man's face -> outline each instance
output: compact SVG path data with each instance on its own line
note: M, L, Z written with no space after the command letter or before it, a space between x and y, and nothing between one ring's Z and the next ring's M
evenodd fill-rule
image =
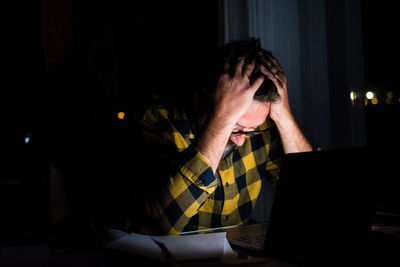
M270 102L260 102L256 100L253 100L252 103L246 113L237 121L235 126L233 130L235 132L239 132L241 131L246 132L253 131L265 122L266 118L269 113L270 109ZM229 141L237 146L241 146L245 143L246 136L245 134L231 134Z

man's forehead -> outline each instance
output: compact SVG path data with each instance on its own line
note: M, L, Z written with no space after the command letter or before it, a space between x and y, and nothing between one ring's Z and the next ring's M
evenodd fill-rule
M246 112L235 124L243 128L256 128L264 123L269 113L270 107L270 103L268 102L260 102L254 99L252 103Z

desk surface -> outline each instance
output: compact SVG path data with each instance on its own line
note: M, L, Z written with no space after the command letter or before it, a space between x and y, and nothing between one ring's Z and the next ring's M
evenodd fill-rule
M65 248L63 253L61 249L56 253L50 249L49 243L40 242L8 246L4 244L0 247L0 266L39 266L43 267L50 266L74 267L79 266L119 267L132 266L170 266L167 262L163 263L140 257L136 255L115 251L106 250L99 244L95 242L90 245L84 246L77 241L77 246ZM397 256L400 249L400 236L396 234L384 232L383 228L379 228L381 232L373 231L368 235L364 236L357 244L359 245L350 252L354 255L353 262L346 262L347 266L400 266L400 257ZM238 266L294 266L282 261L268 259L252 258L252 260L245 260L237 259L236 263L243 262ZM201 266L231 266L229 263L214 262L180 262L178 266L188 266L192 267ZM247 226L225 229L229 238L233 238L237 231L252 228ZM319 262L314 266L335 266ZM335 255L336 251L332 251L329 255ZM266 224L259 225L265 228ZM392 227L389 231L393 231Z

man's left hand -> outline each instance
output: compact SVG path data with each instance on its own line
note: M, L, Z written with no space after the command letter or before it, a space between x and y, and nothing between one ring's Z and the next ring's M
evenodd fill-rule
M268 67L261 66L261 72L271 80L275 85L280 96L279 100L271 103L270 118L276 122L278 122L287 119L294 119L290 108L287 89L287 80L286 76L281 67L277 59L275 59L272 55L266 54L268 55L263 55L263 64Z

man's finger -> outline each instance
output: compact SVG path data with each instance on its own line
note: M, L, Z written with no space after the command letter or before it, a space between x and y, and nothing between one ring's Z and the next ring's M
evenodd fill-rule
M277 78L278 76L279 75L274 75L271 70L269 70L262 66L260 69L262 73L268 77L277 87L282 87L282 85L283 81L282 81Z
M274 75L282 72L279 66L273 65L272 65L269 70L274 74Z
M257 89L261 86L265 78L262 74L259 78L258 78L251 84L250 89L255 91L253 92L255 93Z
M281 67L278 60L275 58L270 54L267 54L265 55L267 59L271 62L272 62L273 65L278 67L281 68Z
M260 56L259 58L265 67L266 67L270 69L273 65L273 63L266 58L263 53L260 52Z
M251 78L250 77L254 69L255 65L255 60L253 60L253 61L249 63L244 66L243 74L241 74L245 77Z
M239 57L236 65L235 68L235 75L242 75L242 72L244 64L246 57L240 57L240 59Z

